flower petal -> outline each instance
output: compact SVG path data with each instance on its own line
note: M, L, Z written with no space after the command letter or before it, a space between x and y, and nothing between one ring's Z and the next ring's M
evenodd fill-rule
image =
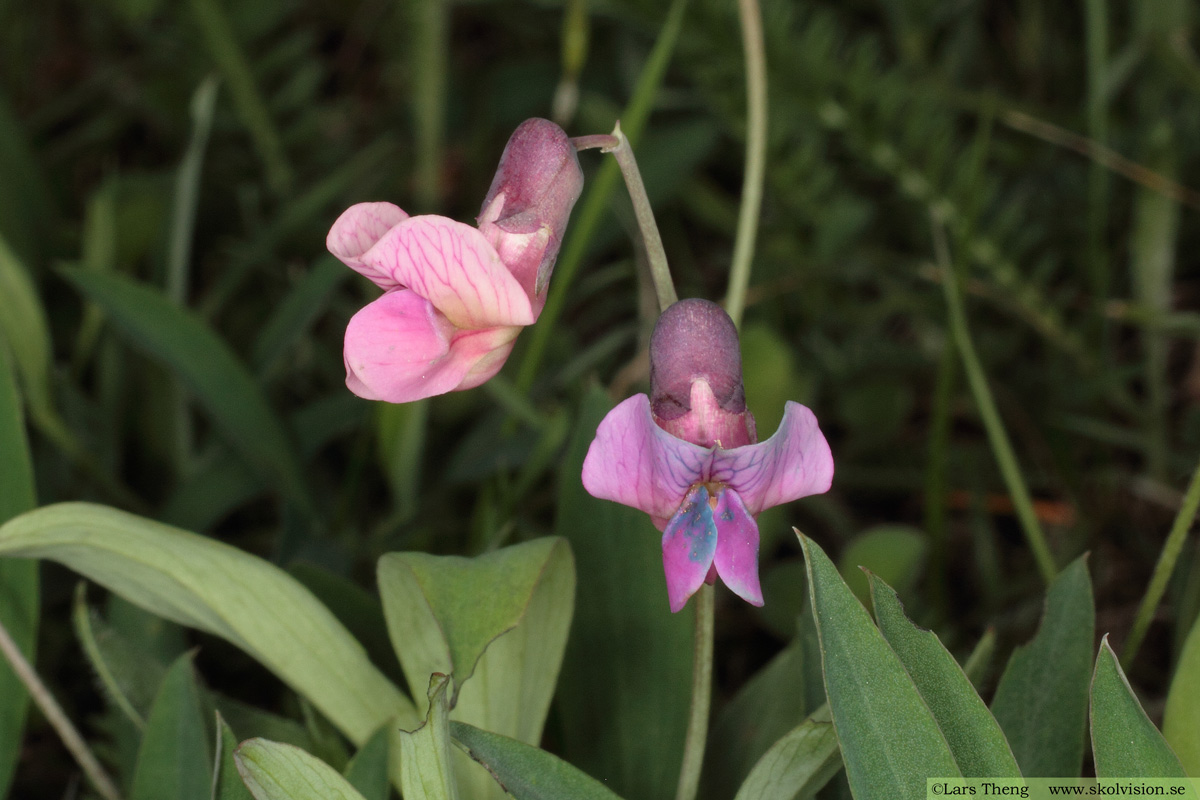
M711 451L678 439L659 428L652 419L648 396L637 394L616 405L601 422L583 464L582 481L586 490L597 498L615 501L641 510L660 520L673 517L691 486L707 479L708 468L713 455Z
M409 218L408 214L395 205L385 202L369 202L356 204L345 211L335 222L327 236L326 244L329 251L348 266L367 277L384 290L397 288L398 284L389 273L381 272L374 266L363 261L361 257L394 226Z
M678 612L704 582L719 546L719 538L713 510L709 503L709 494L704 486L698 486L689 493L667 525L662 538L663 560L671 612Z
M749 513L755 515L768 508L803 497L828 491L833 475L833 461L829 446L818 426L815 416L807 407L788 401L780 427L773 436L761 443L716 452L711 469L711 480L725 484L737 492Z
M477 229L436 214L409 218L393 227L360 258L369 268L388 276L397 285L407 287L428 300L456 327L469 329L532 324L535 320L529 297L502 262L495 250Z
M728 488L719 490L713 515L717 529L717 542L714 564L719 577L733 592L756 607L764 605L758 572L759 531L756 522L746 508L737 492Z
M495 328L477 332L459 332L431 303L409 289L390 291L362 309L351 319L346 331L344 354L347 373L347 386L361 398L399 403L407 402L477 385L491 377L503 363L520 328Z

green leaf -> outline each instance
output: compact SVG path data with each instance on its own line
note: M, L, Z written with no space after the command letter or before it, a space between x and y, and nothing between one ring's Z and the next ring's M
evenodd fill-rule
M50 382L51 360L51 340L44 310L28 271L4 239L0 237L0 297L4 298L0 306L0 343L6 342L15 372L20 376L23 394L32 415L54 415Z
M735 800L791 800L799 795L810 796L823 787L842 767L842 761L829 707L825 705L774 744L758 761L737 794Z
M594 776L602 777L618 794L636 800L673 796L678 778L689 709L692 641L691 613L670 614L661 557L661 536L644 513L587 495L580 481L582 462L599 422L612 406L605 392L596 386L586 396L559 477L556 531L569 540L579 563L586 565L578 586L576 614L559 684L558 707L562 716L565 757Z
M63 564L161 617L218 635L246 651L302 695L306 697L352 741L362 743L382 724L395 715L408 722L417 719L411 703L369 662L363 650L331 613L294 579L270 563L228 545L108 507L84 503L66 503L40 508L0 526L0 555L49 559Z
M920 629L907 618L895 591L872 573L870 579L872 599L879 627L888 643L900 659L942 731L964 777L1020 777L1021 773L1000 727L957 662L932 631Z
M355 273L330 255L318 259L312 268L274 309L258 335L253 348L251 361L258 372L269 371L290 345L307 329L328 303L330 295L336 287Z
M1025 778L1079 776L1083 756L1094 628L1094 604L1085 557L1081 557L1061 572L1049 588L1041 624L1034 639L1014 651L1001 678L992 702L992 711L1004 732Z
M311 512L313 507L291 439L247 368L220 337L196 315L173 304L157 290L119 275L63 269L63 276L108 313L112 321L143 351L172 369L195 395L232 447L253 469L299 507Z
M856 799L924 796L927 777L961 775L948 745L931 712L899 660L821 548L798 533L808 566L809 586L821 646L826 689L849 783Z
M0 338L0 476L0 523L35 506L35 493L32 469L19 394L4 341ZM33 664L39 617L39 577L37 563L0 559L0 620L26 658ZM29 698L27 693L5 659L0 658L0 797L6 796L20 751Z
M1200 778L1200 617L1194 622L1183 647L1168 694L1164 713L1163 733L1189 775Z
M235 759L239 773L255 800L365 800L357 790L333 768L301 749L291 745L255 738L242 743L235 752Z
M211 776L209 746L192 669L192 654L185 654L175 661L165 675L148 717L132 783L131 800L160 800L167 797L179 800L211 800Z
M240 777L234 755L238 742L232 729L218 711L216 715L217 739L217 754L212 785L212 800L252 800L252 795Z
M819 661L809 664L804 660L802 643L797 639L753 676L721 710L711 731L701 784L703 797L715 799L732 797L755 765L765 753L805 717L805 693L796 689L804 686L806 668L819 670Z
M1143 709L1127 679L1105 635L1101 643L1091 684L1091 739L1097 777L1104 778L1126 777L1188 777L1179 760Z
M519 624L552 560L570 560L569 548L562 539L548 538L517 545L470 559L457 556L436 556L423 553L389 553L380 558L378 569L378 582L392 639L412 689L435 671L450 675L459 687L471 676L487 645Z
M457 786L450 757L449 712L446 691L451 682L448 676L436 672L430 678L427 695L429 706L425 722L414 731L400 731L401 777L401 789L405 800L458 800Z
M532 744L540 740L570 627L575 585L574 562L568 544L561 538L543 538L470 559L414 553L387 554L379 561L378 580L391 638L414 696L434 672L452 676L457 697L453 717ZM462 794L474 798L494 790L486 775L464 762Z
M508 794L517 800L621 800L613 792L569 763L539 748L459 722L452 722L451 733L455 741L465 748L471 758L483 765Z
M346 778L363 796L365 800L387 800L389 789L389 738L393 725L385 722L358 751L348 764L343 774Z

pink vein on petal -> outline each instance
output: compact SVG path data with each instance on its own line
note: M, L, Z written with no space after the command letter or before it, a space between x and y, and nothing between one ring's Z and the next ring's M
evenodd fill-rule
M348 266L371 280L382 289L387 290L398 286L390 271L380 269L378 265L364 261L362 257L394 226L409 218L408 214L393 204L385 202L368 202L354 205L341 214L329 231L326 242L327 249Z
M396 283L406 286L432 302L458 328L481 328L533 324L534 318L529 298L501 261L495 250L477 229L435 214L410 218L394 227L363 257L366 261L387 267Z

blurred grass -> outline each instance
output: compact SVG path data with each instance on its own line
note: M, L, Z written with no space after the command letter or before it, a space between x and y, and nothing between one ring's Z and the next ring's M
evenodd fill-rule
M736 9L725 0L534 2L335 3L110 0L80 5L0 4L0 323L26 404L40 500L98 499L188 524L260 553L313 562L364 584L379 553L406 547L461 554L547 533L553 527L557 464L586 386L597 380L623 396L645 388L643 289L615 167L585 154L589 184L574 216L541 322L522 336L501 383L403 411L374 408L346 394L340 349L345 322L375 290L328 259L323 238L339 212L354 201L381 200L470 222L478 211L506 137L524 117L551 115L561 82L570 135L608 132L617 116L635 144L681 296L722 297L733 257L747 132L745 69ZM832 494L782 509L763 526L799 525L832 552L877 523L917 525L930 540L924 577L903 601L918 619L939 620L943 640L967 647L993 624L1001 651L1030 631L1040 603L1038 574L968 383L954 374L943 284L952 276L931 257L930 211L943 221L959 273L971 338L1032 502L1015 505L1041 529L1059 564L1089 549L1101 624L1121 646L1152 574L1166 595L1128 674L1154 709L1200 597L1195 546L1172 545L1186 566L1155 568L1200 448L1200 274L1194 260L1200 113L1200 63L1189 40L1196 21L1190 4L1036 4L763 0L769 107L763 204L745 315L757 403L786 396L814 407L839 463ZM88 280L134 280L180 305L222 350L194 354L192 370L220 362L274 424L229 426L205 411L221 404L219 386L178 394L188 373L177 359L150 359L56 270L80 264ZM719 669L725 697L782 646L772 629L725 607ZM69 672L68 584L48 575L43 670ZM61 795L65 777L25 763L17 770L17 795ZM764 571L797 557L786 537L764 532ZM81 675L65 696L86 709L92 689ZM143 331L142 351L161 354L168 342ZM660 40L667 20L679 20L677 42ZM763 437L776 410L759 411Z

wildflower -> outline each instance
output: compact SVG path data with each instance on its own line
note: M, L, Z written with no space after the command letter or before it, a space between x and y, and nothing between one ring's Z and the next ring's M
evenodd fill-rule
M779 429L767 440L758 444L753 418L746 407L736 329L721 307L704 300L685 300L668 307L659 320L651 339L651 393L632 396L615 407L601 423L584 461L582 479L588 493L645 511L662 533L663 562L671 610L678 613L703 582L713 583L718 576L733 592L755 606L764 604L758 575L759 536L756 517L762 510L829 489L834 468L830 449L810 409L788 401Z
M385 294L356 313L346 329L344 351L348 388L362 398L400 403L481 385L497 373L505 362L522 327L533 324L545 303L545 291L571 210L581 191L583 181L575 150L560 127L546 120L530 119L520 125L509 140L478 220L479 229L438 215L411 216L387 202L360 203L340 215L326 238L329 251L382 289Z

